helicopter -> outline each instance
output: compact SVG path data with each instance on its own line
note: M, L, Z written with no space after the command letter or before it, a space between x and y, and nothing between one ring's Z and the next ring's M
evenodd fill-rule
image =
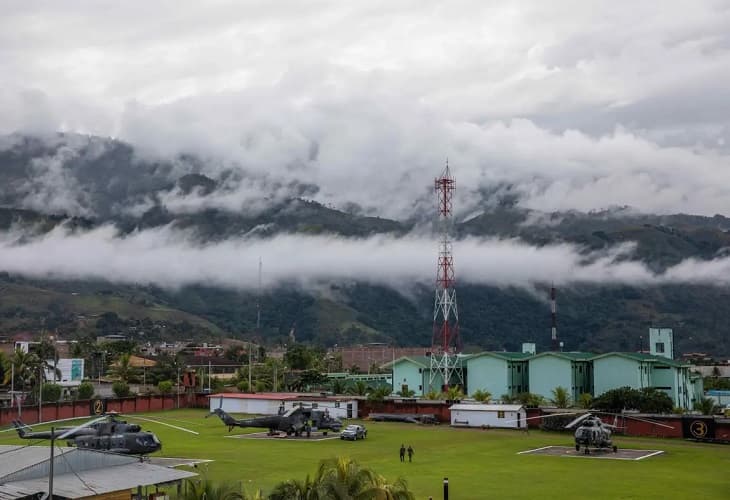
M672 429L674 427L651 420L631 416L624 414L618 414L603 412L588 412L582 414L564 426L563 429L571 429L575 428L574 439L575 451L580 452L582 448L585 455L589 455L591 449L598 451L612 450L615 454L619 448L614 444L611 437L613 432L621 427L604 422L596 413L611 415L618 417L631 419L651 423L656 425ZM526 420L552 418L569 415L575 415L579 412L572 412L568 413L560 413L549 415L543 415L526 419Z
M323 435L327 435L328 429L338 433L343 424L340 420L329 416L328 412L299 406L286 411L281 407L278 415L257 417L246 419L235 419L219 407L213 410L206 418L212 415L216 415L228 426L229 432L235 427L255 427L268 429L268 435L272 436L284 431L288 437L292 435L299 437L305 432L308 438L312 431L322 431Z
M93 420L72 428L60 428L49 431L32 431L31 427L24 424L19 420L15 420L11 423L21 439L36 439L67 440L67 444L82 449L130 455L147 455L158 451L163 447L159 439L154 433L142 430L140 426L120 419L118 413L108 413ZM199 434L194 431L155 420L142 417L132 417L136 419L149 421L194 434ZM43 423L46 424L77 419L64 419Z

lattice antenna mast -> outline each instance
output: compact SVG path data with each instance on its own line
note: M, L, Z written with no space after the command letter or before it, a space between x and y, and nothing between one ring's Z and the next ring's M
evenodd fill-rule
M454 376L463 383L462 371L457 366L458 360L456 356L460 351L458 308L456 298L454 262L450 234L453 224L452 199L455 188L455 181L452 175L447 161L446 167L440 177L436 179L434 185L438 203L438 221L440 233L440 243L437 264L436 283L434 305L434 321L432 343L431 370L431 382L440 374L443 389L447 388Z

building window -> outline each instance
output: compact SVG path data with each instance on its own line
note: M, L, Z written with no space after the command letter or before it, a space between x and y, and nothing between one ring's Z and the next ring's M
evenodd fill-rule
M657 353L664 353L665 351L663 342L657 342L655 345L655 349Z
M498 411L497 417L501 419L501 418L505 418L505 416L504 411Z
M340 406L340 402L338 401L337 401L334 403L334 407L337 408L341 407Z
M419 391L422 391L423 390L422 385L419 385Z
M578 369L579 373L582 373L583 371L583 367L582 365L578 367L580 368Z
M520 373L521 371L521 366L518 365L517 368L517 372Z
M422 370L420 367L418 370L419 374L422 374Z

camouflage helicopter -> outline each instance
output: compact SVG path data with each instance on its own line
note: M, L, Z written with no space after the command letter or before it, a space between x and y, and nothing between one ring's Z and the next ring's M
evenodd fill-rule
M67 440L68 445L83 449L121 454L138 455L148 455L161 449L162 444L154 433L142 430L140 426L120 419L119 414L111 412L75 427L65 427L56 428L50 431L33 431L30 426L23 424L19 419L12 422L20 438L25 439L38 439ZM142 417L131 417L137 419L153 422L194 434L199 434L194 431L148 418ZM43 422L44 425L77 419L79 418Z
M343 425L339 419L329 416L328 412L299 406L285 412L282 406L278 415L264 416L245 419L235 419L219 407L213 410L206 418L212 415L216 415L228 426L229 432L235 427L251 427L268 429L268 434L273 436L283 431L288 436L301 436L305 434L309 437L312 431L320 431L325 435L331 430L338 433Z

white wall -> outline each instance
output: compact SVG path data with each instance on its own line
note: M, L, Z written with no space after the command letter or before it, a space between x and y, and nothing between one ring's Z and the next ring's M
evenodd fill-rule
M318 409L324 410L326 408L331 416L343 419L350 418L358 418L358 400L350 400L334 401L328 400L326 401L302 401L303 405L311 408L315 403ZM285 402L285 408L288 410L300 404L299 401L290 400ZM350 414L348 414L348 404L352 405Z
M499 411L469 410L451 410L451 426L474 427L481 427L485 426L497 428L524 428L526 425L526 413L524 410L520 411L506 411L502 412L504 418L499 418Z
M281 401L274 400L231 398L222 397L222 406L220 397L212 397L208 399L211 412L215 409L221 407L225 412L256 415L273 415L277 414Z

